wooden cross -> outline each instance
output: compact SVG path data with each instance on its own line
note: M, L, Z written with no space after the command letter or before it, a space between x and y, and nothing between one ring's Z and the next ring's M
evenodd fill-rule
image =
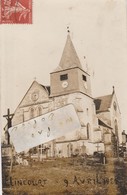
M10 114L10 109L7 109L7 115L3 115L3 118L4 116L7 120L7 128L9 129L12 125L12 119L14 115L15 114ZM7 130L8 136L8 144L10 144L10 137L8 132Z

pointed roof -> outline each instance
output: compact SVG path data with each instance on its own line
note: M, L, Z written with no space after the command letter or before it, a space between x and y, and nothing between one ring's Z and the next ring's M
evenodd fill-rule
M94 102L96 107L96 111L99 112L108 111L109 107L110 108L112 100L113 94L108 95L95 98Z
M50 86L45 86L40 84L41 84L34 80L31 85L20 102L15 111L14 111L14 115L16 113L17 110L21 105L24 106L24 105L22 105L23 101L30 90L35 85L35 86L37 85L44 89L43 90L46 92L48 97L49 97L50 94ZM30 102L30 101L29 101ZM31 103L30 104L31 104Z
M75 49L72 42L69 34L68 34L65 46L63 52L59 65L55 71L58 71L67 69L75 67L78 67L82 69L82 67L79 59Z
M108 111L108 110L111 106L112 101L114 94L116 99L117 102L117 100L115 92L115 87L113 86L112 94L107 95L98 97L97 96L94 100L96 111L97 113L102 112ZM118 102L117 103L118 105ZM119 105L118 106L119 108ZM119 110L120 112L120 109Z

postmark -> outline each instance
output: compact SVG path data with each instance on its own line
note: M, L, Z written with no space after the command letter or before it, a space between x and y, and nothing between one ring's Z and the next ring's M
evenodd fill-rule
M0 0L0 24L32 24L32 0Z

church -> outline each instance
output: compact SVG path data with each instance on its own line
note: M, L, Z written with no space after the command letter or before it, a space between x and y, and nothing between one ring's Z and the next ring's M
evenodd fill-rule
M15 111L12 121L12 126L14 126L52 111L62 107L69 104L73 104L74 106L82 128L74 132L69 132L63 136L49 142L30 149L31 154L40 158L53 157L70 157L74 155L79 155L86 154L91 155L95 152L104 152L108 156L117 156L118 154L119 147L122 142L121 115L118 103L116 96L114 86L111 93L105 96L97 97L96 98L92 97L91 89L90 74L83 69L76 51L71 39L69 32L67 38L60 62L58 66L55 70L50 73L50 86L45 86L35 81L31 85Z

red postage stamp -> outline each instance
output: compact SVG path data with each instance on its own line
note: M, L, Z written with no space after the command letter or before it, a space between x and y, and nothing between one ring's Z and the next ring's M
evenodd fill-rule
M32 24L32 0L0 0L0 24Z

